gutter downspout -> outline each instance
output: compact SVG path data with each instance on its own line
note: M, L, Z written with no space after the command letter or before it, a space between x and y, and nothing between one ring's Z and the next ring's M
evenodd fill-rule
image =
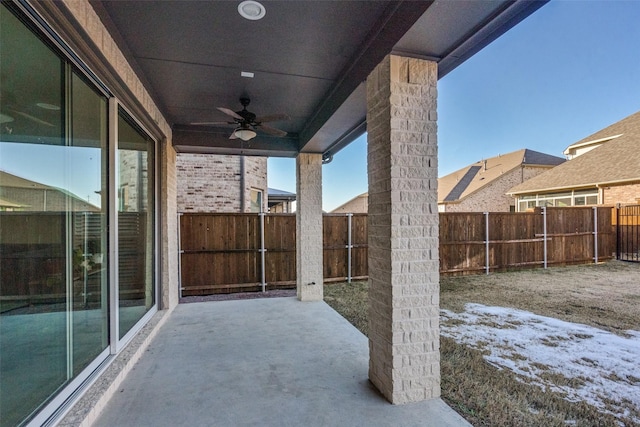
M245 192L245 156L241 154L240 159L240 212L244 213L246 209Z

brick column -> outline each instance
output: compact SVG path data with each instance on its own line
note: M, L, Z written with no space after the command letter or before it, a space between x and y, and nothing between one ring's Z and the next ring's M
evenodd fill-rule
M302 301L318 301L323 299L323 235L322 200L322 154L299 153L296 162L297 187L296 230L297 284L297 298Z
M437 201L437 63L428 61L388 55L369 76L367 84L368 176L369 195L368 224L369 300L369 331L370 357L369 378L391 403L400 404L440 397L438 216Z

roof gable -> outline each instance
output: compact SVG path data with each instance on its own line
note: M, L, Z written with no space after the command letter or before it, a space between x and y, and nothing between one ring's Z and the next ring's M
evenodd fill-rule
M519 194L585 187L589 187L620 182L629 182L640 180L640 111L576 143L576 145L585 142L619 136L596 148L518 185L509 190L509 194Z
M636 138L640 138L640 111L628 116L617 122L578 141L571 145L577 145L597 140L604 140L620 135L632 136Z
M497 156L480 161L440 178L438 182L438 203L454 202L459 201L494 182L506 173L522 166L535 166L552 167L566 161L562 158L528 149L522 149L506 154Z

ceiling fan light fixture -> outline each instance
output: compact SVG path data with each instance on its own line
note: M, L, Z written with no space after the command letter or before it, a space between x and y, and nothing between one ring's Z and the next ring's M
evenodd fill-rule
M256 132L250 129L243 128L239 128L234 131L235 138L236 137L244 141L248 141L252 139L257 136Z
M264 6L260 3L254 0L246 0L241 2L238 6L238 11L240 15L246 19L251 20L259 20L263 18L266 14L266 10Z

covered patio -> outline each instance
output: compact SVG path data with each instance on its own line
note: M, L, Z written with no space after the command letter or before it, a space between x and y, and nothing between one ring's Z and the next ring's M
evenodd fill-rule
M95 351L85 360L74 354L74 307L72 211L66 212L64 227L49 226L60 243L59 265L66 271L59 337L61 381L46 383L52 389L16 413L16 420L42 425L90 425L107 405L97 425L410 425L414 424L457 425L463 421L445 407L440 398L437 110L437 81L540 7L547 0L441 1L101 1L68 0L52 2L16 0L2 3L3 17L24 40L7 33L3 40L17 40L12 55L17 68L8 67L6 83L13 97L37 109L28 113L14 105L1 118L8 123L4 137L34 148L59 127L49 146L75 148L72 136L78 137L77 148L95 147L97 160L90 170L97 180L90 194L101 194L101 219L98 226L101 284L97 305ZM179 264L176 153L214 154L296 158L296 299L285 299L179 305ZM323 303L322 166L365 131L368 136L368 243L370 330L368 340ZM133 322L126 322L129 309L127 274L137 280L136 304L145 309ZM33 71L37 69L56 102L43 102ZM54 74L23 59L48 59ZM77 88L78 99L96 106L93 110L71 102ZM39 55L23 55L26 46L38 49ZM83 135L79 125L91 125L91 134ZM54 113L57 127L42 118ZM32 345L39 339L24 335Z
M79 415L95 418L94 426L205 426L356 426L465 426L469 424L441 400L436 399L405 405L390 405L368 380L368 339L324 302L301 303L290 297L181 304L174 310L126 378L113 392L102 413L87 400L80 406L90 410L85 414L71 414L60 425L71 426Z

